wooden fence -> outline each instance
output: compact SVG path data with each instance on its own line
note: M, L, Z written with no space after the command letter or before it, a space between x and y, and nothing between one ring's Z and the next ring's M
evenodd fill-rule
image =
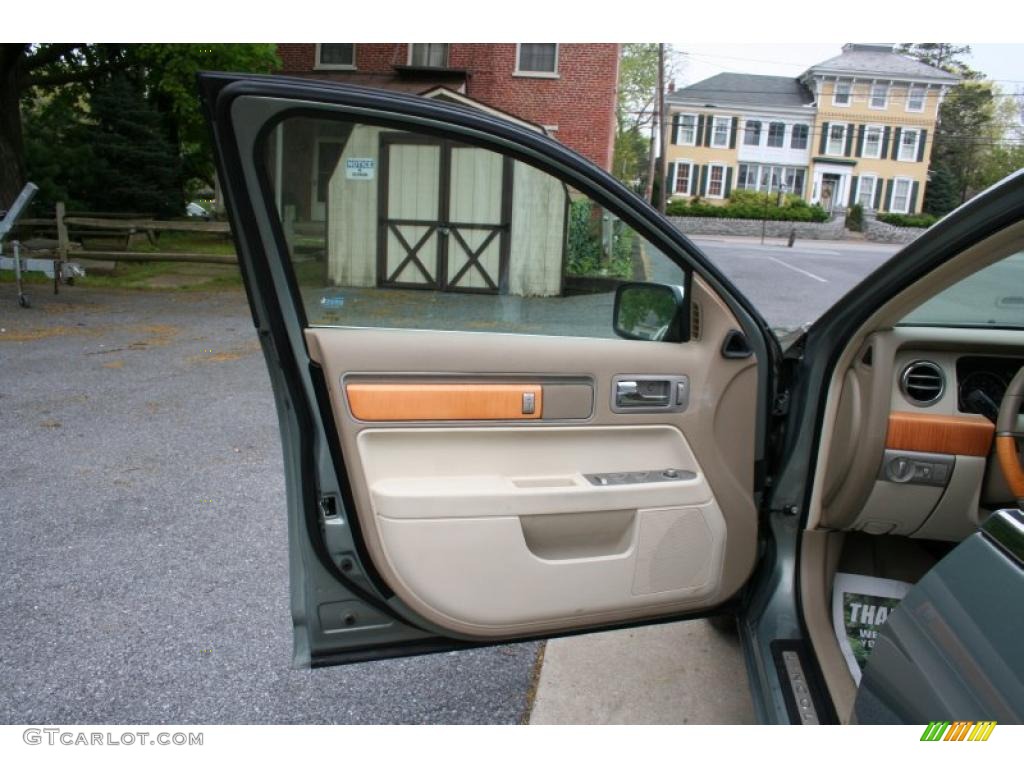
M174 251L130 251L134 236L142 234L155 246L158 242L158 234L165 232L201 233L222 237L231 235L229 223L221 221L186 220L161 220L129 214L88 213L67 215L64 203L57 203L53 218L23 218L17 223L20 229L56 233L56 238L48 249L59 261L66 262L72 253L75 260L109 260L135 262L166 261L218 264L238 264L235 255ZM99 237L108 239L124 237L125 249L101 249L85 248L82 241Z

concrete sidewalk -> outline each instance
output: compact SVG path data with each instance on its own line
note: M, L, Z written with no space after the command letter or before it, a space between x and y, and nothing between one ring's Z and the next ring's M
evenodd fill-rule
M737 633L712 626L707 620L695 620L556 639L547 642L529 724L747 724L756 722Z

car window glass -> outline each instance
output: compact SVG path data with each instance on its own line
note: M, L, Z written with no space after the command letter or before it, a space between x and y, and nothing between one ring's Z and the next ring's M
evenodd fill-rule
M624 282L656 282L682 287L685 272L629 227L593 201L547 173L496 152L427 135L330 119L289 117L273 128L266 142L264 166L310 325L407 328L612 337L615 288Z
M978 326L1024 328L1024 252L1017 252L978 271L951 286L930 299L906 316L899 324L906 325Z

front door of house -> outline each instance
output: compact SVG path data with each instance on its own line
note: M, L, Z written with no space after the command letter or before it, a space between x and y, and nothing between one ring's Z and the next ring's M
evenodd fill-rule
M827 212L832 213L835 198L837 189L838 178L832 175L825 175L822 180L822 184L820 200L820 204Z
M421 136L402 134L381 134L381 216L378 244L378 284L384 287L421 288L450 291L500 293L507 285L512 168L510 160L490 151Z

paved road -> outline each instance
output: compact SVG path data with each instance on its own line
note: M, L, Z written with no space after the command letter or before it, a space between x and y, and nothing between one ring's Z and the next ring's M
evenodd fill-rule
M902 247L895 245L801 241L793 248L771 243L762 246L755 241L697 236L694 241L723 272L750 298L772 327L788 329L813 321L866 276L896 253Z
M283 479L277 424L268 379L241 293L100 292L81 287L54 297L36 285L33 310L18 310L12 284L0 286L0 489L0 722L247 723L518 723L524 711L538 645L533 643L312 671L291 671Z
M534 643L313 671L291 671L283 484L277 423L267 377L241 293L104 292L80 286L55 297L34 286L34 309L18 310L12 285L0 284L0 581L0 722L434 722L516 722L523 716L538 646ZM795 250L707 239L699 242L713 260L746 291L774 325L792 326L812 319L893 249L803 245Z

